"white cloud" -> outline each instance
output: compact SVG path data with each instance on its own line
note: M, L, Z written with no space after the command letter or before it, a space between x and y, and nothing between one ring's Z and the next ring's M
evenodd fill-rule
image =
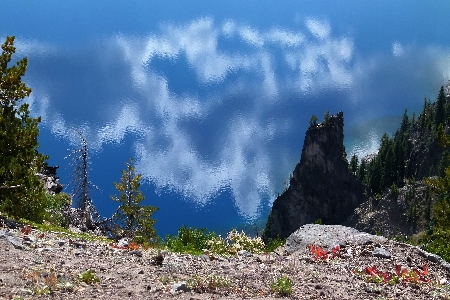
M110 61L123 65L121 73L128 72L130 85L121 82L130 95L128 99L111 95L107 107L91 107L95 111L100 109L105 117L110 109L112 114L100 123L95 120L87 119L81 124L72 124L67 112L51 112L49 102L53 101L51 93L42 98L41 111L46 114L46 125L51 127L53 133L68 138L76 145L80 139L71 128L76 127L82 131L93 150L100 151L105 143L121 143L129 133L135 135L135 145L137 169L160 189L171 188L200 204L204 204L227 187L234 197L236 206L242 215L249 217L257 215L262 199L273 199L275 185L272 171L277 160L269 156L269 147L276 135L288 132L286 119L266 119L278 96L281 82L276 70L277 65L287 63L293 69L295 76L308 83L309 88L322 84L327 79L340 84L349 82L346 63L352 59L352 43L346 39L332 38L328 26L316 20L307 20L307 27L317 38L312 41L306 40L304 33L277 28L265 32L228 20L218 27L211 18L202 18L183 25L165 25L159 34L152 34L146 37L130 37L121 35L103 42L105 50L119 53ZM222 84L230 74L241 74L235 85L225 85L218 96L200 97L194 94L173 93L170 79L152 68L155 59L176 62L185 59L193 71L199 84ZM237 38L239 42L250 45L249 50L230 53L218 47L219 38L232 39ZM193 137L203 134L194 130L213 130L207 144L198 143ZM227 95L245 95L247 91L256 95L251 97L243 96L238 106L227 107L227 101L235 101L233 96L227 100ZM213 122L219 112L223 125L213 129L202 127L202 123ZM273 54L275 48L286 56L286 61L278 61ZM214 152L209 154L202 149L213 143ZM100 57L93 57L94 63L109 64ZM247 106L256 108L250 111L240 110ZM26 51L34 51L29 46ZM39 48L38 55L44 51ZM214 145L216 140L221 145Z
M392 45L392 53L395 57L399 57L403 55L404 53L404 47L398 42L394 42Z
M331 30L330 25L326 22L324 22L314 18L308 18L305 22L306 26L310 32L312 34L318 38L320 39L324 39L328 38L331 32Z
M57 101L74 101L79 99L60 99L55 96L61 86L68 97L86 83L84 78L75 76L64 81L57 76L42 80L39 74L30 74L33 83L40 87L33 92L33 109L45 116L44 122L56 135L69 139L76 145L79 138L71 128L80 128L94 149L100 151L106 143L121 143L127 135L133 135L136 169L160 190L171 189L200 204L206 204L216 195L227 189L232 193L237 208L242 215L250 218L256 216L263 200L273 197L287 173L291 171L301 149L292 149L292 144L304 135L299 130L309 121L301 113L309 107L305 95L319 94L327 89L337 93L346 90L347 101L352 105L364 104L366 110L377 110L380 92L371 80L377 73L390 74L392 64L383 62L386 57L358 57L351 37L334 36L328 23L314 18L306 20L305 27L295 31L282 28L262 30L230 20L218 25L210 18L201 18L186 24L164 25L159 33L153 33L147 36L117 36L104 41L104 52L112 53L113 59L106 59L104 53L85 49L74 49L70 52L52 47L54 55L68 55L65 60L76 61L80 55L92 62L88 66L94 70L106 69L101 94L106 100L99 104L90 98L89 115L77 116L77 122L64 105L56 107ZM449 51L446 55L430 56L439 58L441 74L449 74ZM154 64L161 61L171 66L179 64L184 67L177 69L176 77L164 68L159 68ZM37 55L47 53L44 49L28 43L25 52ZM231 50L221 48L220 41L228 39L239 45ZM373 137L368 144L358 145L360 153L372 150ZM341 97L329 100L340 105L347 105ZM195 86L183 87L184 80ZM54 61L50 59L45 64L51 65ZM86 92L86 97L93 97Z

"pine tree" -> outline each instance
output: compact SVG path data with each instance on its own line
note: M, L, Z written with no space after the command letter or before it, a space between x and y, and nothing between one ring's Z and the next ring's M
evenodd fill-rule
M25 74L28 62L26 58L22 58L13 66L8 66L16 49L14 45L15 37L7 37L5 43L1 46L2 50L0 57L0 209L14 217L23 217L38 222L42 221L45 205L43 186L35 174L40 171L47 157L37 152L39 130L38 125L41 119L31 117L28 103L18 103L30 95L31 89L21 79Z
M122 176L119 182L115 182L114 184L119 194L119 198L115 195L111 196L112 200L121 204L113 217L113 220L117 227L114 234L116 238L120 238L125 237L130 238L139 243L151 243L156 236L156 232L154 228L155 220L151 218L153 213L159 209L153 206L142 206L141 202L145 199L143 192L139 190L141 178L142 174L136 174L132 159L130 157L130 162L126 164L126 170L122 170Z
M445 112L446 106L446 99L443 86L441 86L436 103L436 112L434 117L434 121L437 129L440 124L444 124L446 117L446 110Z
M351 171L352 173L352 174L356 175L358 170L358 156L355 154L354 154L351 159L349 166L350 173Z

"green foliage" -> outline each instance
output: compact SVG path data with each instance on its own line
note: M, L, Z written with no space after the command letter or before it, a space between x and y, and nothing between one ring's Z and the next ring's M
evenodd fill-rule
M198 228L188 228L184 225L179 228L177 235L173 236L167 235L165 244L170 251L181 253L188 253L196 255L203 253L205 249L208 249L208 241L215 237L215 232L207 232L205 228L200 229Z
M325 126L329 126L330 124L330 114L328 110L324 113L324 124Z
M281 246L284 246L286 243L286 239L281 239L278 235L278 237L271 239L266 243L265 244L264 252L265 252L269 253L274 251L276 249Z
M310 126L309 124L309 128L313 128L317 126L318 118L316 115L312 115L312 116L309 122Z
M432 233L425 236L420 242L425 245L425 250L431 253L437 254L438 255L448 262L450 262L450 247L448 242L450 239L450 229L445 229L435 228Z
M281 276L276 279L271 285L271 292L276 293L281 296L290 296L293 292L293 283L291 279L287 276Z
M208 249L212 252L217 254L226 255L237 255L239 251L244 250L249 252L258 254L263 252L265 248L265 245L261 238L257 237L256 238L252 238L246 235L243 231L240 233L235 229L229 232L225 240L220 236L216 237L212 237L208 242Z
M225 277L212 274L204 276L195 275L188 280L187 284L190 288L192 290L197 293L216 293L218 289L225 288L229 288L231 282Z
M431 229L423 239L422 242L426 244L426 249L430 252L438 254L446 260L450 262L450 246L448 242L450 235L450 167L447 167L443 176L436 178L425 178L424 181L430 188L432 194L436 199L435 205L432 209L433 218L432 223L433 225ZM441 146L446 147L450 147L450 137L445 134L442 124L439 128L438 139Z
M100 282L100 280L97 276L96 278L95 272L90 269L88 269L88 270L84 272L79 274L78 277L81 281L87 284L91 284L93 283Z
M122 176L119 182L113 183L119 193L119 197L115 196L111 196L112 200L120 203L120 205L113 217L113 221L117 227L114 233L115 237L126 237L131 238L136 242L142 244L152 243L156 237L156 230L153 228L156 221L152 218L152 214L159 209L152 206L142 206L141 202L145 199L143 192L139 190L141 178L142 174L136 174L132 162L132 158L130 158L130 162L126 163L127 169L122 171Z
M71 198L69 194L64 193L60 193L55 195L46 194L44 195L45 199L45 208L43 216L43 220L52 224L56 226L65 227L69 225L65 215L63 214L64 209L71 206Z
M358 169L358 157L355 153L350 160L349 169L352 174L357 175Z
M392 183L390 190L390 195L391 193L392 198L396 200L398 198L399 192L399 191L395 183Z
M321 218L317 219L315 222L314 220L314 224L323 225L323 222Z
M438 169L438 176L440 177L444 177L445 175L445 171L449 166L450 168L450 153L446 150L445 150L442 155L442 156Z
M0 209L9 215L18 218L26 218L34 221L41 222L44 214L45 200L43 186L35 174L40 171L47 157L37 153L39 132L38 125L40 118L31 118L28 103L18 103L30 94L31 90L21 79L25 74L27 66L27 58L20 59L14 66L8 66L15 52L14 37L7 37L5 43L1 46L2 50L0 57Z

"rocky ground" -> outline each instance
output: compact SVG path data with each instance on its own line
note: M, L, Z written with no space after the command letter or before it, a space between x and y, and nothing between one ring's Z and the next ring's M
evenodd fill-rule
M216 257L206 254L198 256L178 254L152 249L120 249L107 243L73 238L64 233L4 228L0 232L0 299L203 299L271 299L284 297L270 288L274 281L287 276L292 282L293 293L286 297L297 299L450 299L449 268L434 256L430 256L417 248L385 239L365 240L348 238L346 242L342 242L338 257L318 260L307 248L294 251L279 247L276 252L257 255L243 251L236 257ZM422 275L424 281L407 280L405 275L400 283L392 284L372 282L379 277L366 275L364 268L375 265L380 272L395 273L395 265L401 265L403 269L411 270L416 269L421 270L424 265L428 265L429 275Z

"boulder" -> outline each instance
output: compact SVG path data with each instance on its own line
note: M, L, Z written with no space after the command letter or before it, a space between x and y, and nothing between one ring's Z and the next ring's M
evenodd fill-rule
M353 228L340 225L329 225L307 224L302 226L287 238L285 248L288 253L301 252L309 252L307 245L314 245L322 247L323 249L330 250L337 245L344 246L348 244L383 243L387 242L387 238L380 236L373 235L359 231Z

